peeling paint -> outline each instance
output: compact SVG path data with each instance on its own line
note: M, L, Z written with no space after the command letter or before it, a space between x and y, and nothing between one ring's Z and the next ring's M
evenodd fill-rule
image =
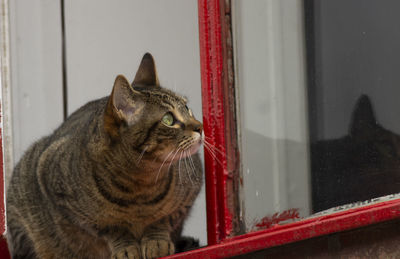
M261 221L255 224L255 229L257 230L261 230L270 228L276 225L286 223L297 220L301 219L298 208L294 208L292 209L286 210L282 212L277 212L275 213L271 216L267 216L261 219Z

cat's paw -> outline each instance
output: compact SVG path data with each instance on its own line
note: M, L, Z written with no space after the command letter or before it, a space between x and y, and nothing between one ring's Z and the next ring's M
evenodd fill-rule
M130 246L118 249L117 251L114 251L111 258L114 259L139 259L141 258L140 253L140 248L138 244L135 244Z
M161 239L144 239L143 241L142 239L141 247L143 258L148 259L156 258L170 255L174 254L175 250L174 244L173 244L171 240Z

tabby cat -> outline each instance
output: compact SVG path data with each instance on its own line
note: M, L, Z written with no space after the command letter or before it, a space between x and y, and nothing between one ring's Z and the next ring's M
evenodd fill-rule
M132 85L121 75L117 76L110 96L90 102L75 112L51 135L43 138L31 146L15 167L7 194L7 210L8 240L13 258L116 258L153 258L173 254L181 232L183 221L187 215L202 185L202 167L197 151L203 141L202 124L194 118L185 98L159 86L153 57L147 52L142 60Z
M362 95L359 99L353 112L349 133L344 137L337 139L318 141L311 146L312 184L313 213L341 205L360 201L364 201L382 196L400 192L400 136L386 129L378 123L375 117L371 102L368 96Z

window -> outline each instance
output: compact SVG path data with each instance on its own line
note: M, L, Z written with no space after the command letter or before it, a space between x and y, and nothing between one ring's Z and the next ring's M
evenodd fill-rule
M398 60L400 32L396 26L398 3L367 0L337 1L321 0L270 0L250 1L198 0L203 121L209 147L205 154L208 247L176 255L169 258L219 258L237 255L261 249L354 228L400 217L398 166L400 124L396 121L398 106ZM4 204L0 203L0 232L5 234ZM2 63L2 88L7 86L6 73L3 69L7 63ZM7 31L7 22L2 21L1 31ZM189 49L184 57L189 57L193 51ZM3 185L0 185L0 195L4 195ZM104 30L98 30L99 35L105 36ZM194 28L185 27L190 33ZM77 51L75 58L82 57ZM175 37L164 37L176 41ZM2 39L2 45L9 39ZM152 41L159 47L159 41Z
M396 121L398 81L396 72L399 34L395 11L398 4L394 2L358 1L270 1L199 1L204 126L211 142L225 153L206 156L207 178L208 234L210 243L216 245L180 255L218 258L240 254L286 243L354 228L399 217L398 180L398 125Z

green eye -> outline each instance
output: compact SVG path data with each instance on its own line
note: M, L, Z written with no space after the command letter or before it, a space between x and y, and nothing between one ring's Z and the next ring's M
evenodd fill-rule
M162 118L162 123L163 123L168 126L172 126L174 123L174 118L172 114L170 113L165 114Z

